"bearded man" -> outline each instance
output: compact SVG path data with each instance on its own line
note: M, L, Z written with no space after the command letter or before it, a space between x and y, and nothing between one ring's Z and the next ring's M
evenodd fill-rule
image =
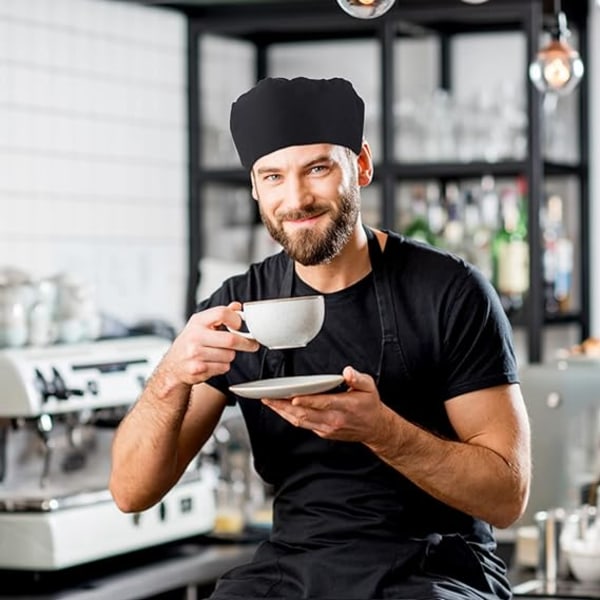
M256 472L274 488L273 525L268 539L260 544L251 562L224 573L210 598L334 598L487 599L512 597L504 564L497 555L493 527L509 527L524 512L530 485L530 428L520 389L510 327L494 289L475 268L454 255L405 238L394 232L367 228L360 219L360 190L373 180L373 162L368 142L363 139L364 103L348 81L341 79L266 78L232 104L230 126L238 154L250 177L253 195L267 230L283 249L227 281L198 307L161 361L137 403L119 426L115 437L110 488L120 509L137 512L153 505L173 486L212 433L227 404L238 404L248 429ZM241 328L239 311L245 301L317 294L325 298L325 320L319 333L304 349L270 350L227 330ZM236 384L284 376L309 376L322 373L343 374L343 386L322 393L284 398L249 399L235 395L230 388Z

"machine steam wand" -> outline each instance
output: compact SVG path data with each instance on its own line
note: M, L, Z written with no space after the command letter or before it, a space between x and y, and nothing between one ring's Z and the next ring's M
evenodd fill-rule
M51 415L43 413L39 416L36 422L37 430L43 445L44 453L44 459L42 471L40 479L40 487L45 488L48 482L50 471L52 452L50 436L53 428L53 421Z
M7 447L8 433L9 421L7 420L0 419L0 484L3 482L6 475L7 467Z

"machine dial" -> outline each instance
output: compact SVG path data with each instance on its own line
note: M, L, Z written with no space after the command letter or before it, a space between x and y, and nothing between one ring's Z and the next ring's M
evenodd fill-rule
M53 377L52 383L54 390L53 395L59 400L65 400L74 395L77 396L84 396L84 391L80 389L76 388L68 388L63 378L59 372L55 367L52 367L52 371Z
M39 393L41 397L43 403L47 402L48 398L54 394L54 389L50 382L47 381L44 376L39 369L35 368L35 386Z

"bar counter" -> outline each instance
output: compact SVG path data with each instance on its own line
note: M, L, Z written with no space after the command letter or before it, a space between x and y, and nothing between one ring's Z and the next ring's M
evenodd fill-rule
M199 537L104 560L55 572L28 572L0 570L0 600L148 600L156 598L162 600L199 600L209 594L217 578L228 569L248 561L256 549L256 543L243 543L217 542L210 538Z
M248 538L243 541L216 539L212 537L201 536L182 541L55 572L39 573L0 570L0 600L201 600L209 595L217 578L226 570L250 560L260 539ZM554 590L540 582L535 582L535 571L511 569L510 576L515 592L515 598L533 598L540 600L600 599L600 585L580 584L573 581L560 581Z

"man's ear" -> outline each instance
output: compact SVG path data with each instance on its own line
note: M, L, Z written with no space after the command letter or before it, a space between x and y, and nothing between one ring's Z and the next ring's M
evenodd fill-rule
M255 179L253 171L250 172L251 184L251 192L252 198L256 201L258 201L258 196L255 185Z
M360 152L357 158L358 172L358 182L361 187L367 186L371 183L373 176L373 164L371 150L367 141L363 141Z

